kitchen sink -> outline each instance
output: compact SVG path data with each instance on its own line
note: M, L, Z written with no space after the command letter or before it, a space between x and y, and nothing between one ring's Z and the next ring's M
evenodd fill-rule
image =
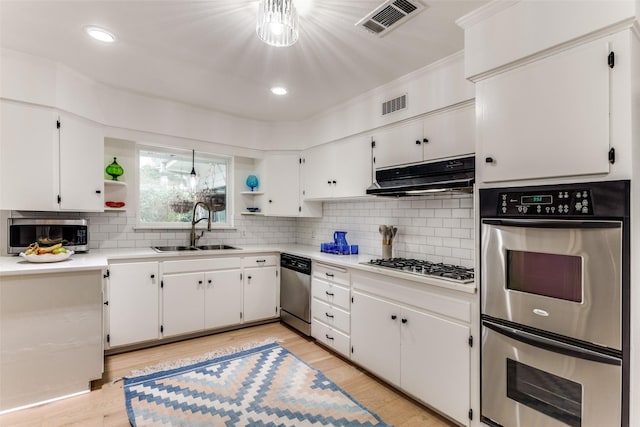
M189 251L212 250L240 249L232 246L218 244L220 245L205 245L193 247L189 246L155 246L151 248L157 252L176 252Z
M187 246L155 246L151 248L158 252L167 252L186 251L195 251L199 250L198 248Z
M219 250L236 249L240 249L235 247L226 245L218 244L220 245L206 245L198 246L196 247L200 250Z

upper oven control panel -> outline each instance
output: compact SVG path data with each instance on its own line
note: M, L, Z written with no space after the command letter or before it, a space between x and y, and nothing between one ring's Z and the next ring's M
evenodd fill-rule
M499 216L538 216L542 215L557 216L567 215L576 216L588 216L593 214L593 205L591 191L588 189L575 189L571 190L538 191L522 192L500 192L498 196L498 206L497 211Z

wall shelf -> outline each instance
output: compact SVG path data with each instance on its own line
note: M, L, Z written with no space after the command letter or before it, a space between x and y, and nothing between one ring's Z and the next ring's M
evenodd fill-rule
M241 215L247 215L260 216L264 214L261 212L241 212Z
M244 191L239 194L246 195L262 195L264 194L263 192L253 191L255 192L248 191Z
M119 181L109 180L105 179L104 182L105 185L125 186L127 186L127 183L123 181Z

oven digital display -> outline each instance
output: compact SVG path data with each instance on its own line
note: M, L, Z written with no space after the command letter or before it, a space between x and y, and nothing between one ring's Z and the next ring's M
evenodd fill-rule
M575 302L582 302L583 296L582 258L578 256L507 250L507 288L513 290Z
M521 205L548 205L553 204L553 196L549 195L532 195L530 196L521 196Z

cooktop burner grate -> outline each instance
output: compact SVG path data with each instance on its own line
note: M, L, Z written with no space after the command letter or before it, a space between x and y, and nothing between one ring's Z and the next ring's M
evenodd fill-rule
M473 268L468 268L449 264L439 263L434 263L429 261L423 260L400 258L392 258L388 259L373 259L363 264L385 268L399 270L409 273L425 276L433 276L460 283L469 283L474 281L474 272Z

